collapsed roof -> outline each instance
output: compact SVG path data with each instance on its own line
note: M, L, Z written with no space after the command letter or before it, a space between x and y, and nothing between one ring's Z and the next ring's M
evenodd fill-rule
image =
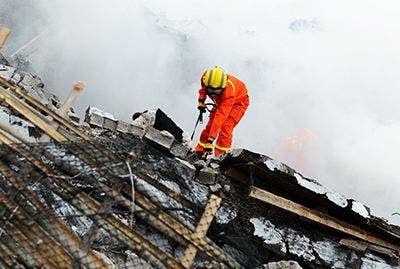
M371 215L364 205L325 188L315 181L306 178L289 167L264 155L240 149L205 162L192 160L188 140L182 137L181 130L160 110L141 112L132 123L117 120L111 114L89 107L83 125L71 108L65 118L57 114L62 104L57 97L46 91L40 77L16 69L5 56L0 54L0 249L0 265L6 268L47 268L80 266L84 268L257 268L399 268L400 228L389 224L385 220Z

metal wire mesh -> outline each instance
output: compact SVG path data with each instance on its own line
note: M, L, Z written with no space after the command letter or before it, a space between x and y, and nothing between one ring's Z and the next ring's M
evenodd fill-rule
M205 236L220 201L211 199L204 209L208 199L207 192L202 192L200 186L194 186L189 171L178 161L166 156L132 136L128 136L123 139L103 139L97 142L79 141L63 143L19 144L0 144L0 267L9 268L109 268L180 268L196 267L200 268L213 264L213 268L240 267L238 263L224 253L221 249ZM199 188L198 195L193 195L193 188Z

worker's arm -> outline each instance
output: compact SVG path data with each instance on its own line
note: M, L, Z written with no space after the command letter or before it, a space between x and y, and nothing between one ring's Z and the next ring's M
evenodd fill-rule
M204 103L206 99L207 95L206 92L205 87L203 84L202 86L199 90L199 95L198 100L199 102L203 102Z
M202 87L199 91L198 105L197 109L198 108L200 112L205 113L207 109L205 103L205 101L207 96L203 85Z

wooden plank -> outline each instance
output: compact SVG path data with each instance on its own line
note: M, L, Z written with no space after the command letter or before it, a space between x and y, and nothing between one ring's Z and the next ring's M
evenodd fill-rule
M368 250L373 251L391 258L393 260L399 261L399 257L396 251L380 246L362 241L351 239L346 239L344 238L340 240L339 244L353 250L364 253Z
M339 243L340 245L345 246L350 249L360 252L364 252L366 251L368 247L368 243L367 242L350 239L341 239Z
M201 218L199 222L193 235L193 237L204 238L206 235L210 225L220 205L222 200L219 196L212 195L211 196ZM193 244L189 244L185 250L182 259L182 263L185 268L190 268L197 253L197 249Z
M64 222L56 216L54 215L53 211L42 203L35 193L34 193L27 188L23 180L18 179L4 164L0 162L0 172L7 180L15 188L34 206L41 212L47 215L48 220L44 222L46 226L44 226L42 222L43 229L47 229L48 233L58 242L66 249L67 249L69 253L74 254L75 258L80 257L85 260L87 264L91 263L96 265L96 268L107 268L111 267L101 258L92 251L88 253L82 253L82 250L80 249L81 241L79 237L69 230ZM3 140L7 143L7 140Z
M62 117L68 120L68 112L81 92L84 88L84 84L83 83L78 81L74 84L72 89L70 93L58 111L58 114ZM48 135L44 134L43 134L41 138L38 140L41 142L48 142L50 141L50 137ZM51 125L53 128L57 130L59 126L59 123L55 122L54 121Z
M195 236L191 230L174 219L174 218L162 211L155 205L145 197L140 194L139 192L135 192L135 202L146 210L147 210L159 220L161 221L176 232L189 242L190 242L198 248L205 252L209 256L212 258L227 264L229 268L243 268L240 264L220 250L216 245L211 242L207 242L205 238L199 238ZM123 189L124 194L130 196L130 186Z
M38 127L46 133L57 142L64 142L68 140L53 128L52 126L48 124L24 104L16 98L10 94L6 92L4 88L0 86L0 99L3 99L6 103L12 107L17 111L23 115L36 126Z
M74 84L72 89L70 92L70 93L66 99L63 103L58 112L61 116L65 118L67 117L67 113L72 106L79 95L84 88L86 86L81 82L79 81Z
M17 262L16 258L14 253L8 249L6 245L4 245L0 240L0 258L2 261L2 263L0 263L3 267L8 268L13 268L17 267L17 265L21 268L23 268L22 265ZM2 267L0 265L0 267L1 269Z
M11 252L14 259L18 261L18 263L23 264L24 266L20 268L35 268L36 262L33 256L29 253L10 236L6 233L3 232L1 236L0 237L0 244L2 244ZM16 268L16 264L12 264L14 265L9 268Z
M47 107L34 98L30 96L22 89L14 84L7 81L2 78L0 78L0 82L4 85L8 87L21 97L30 104L37 110L42 112L45 113L50 116L61 125L75 133L77 135L84 140L92 140L89 136L85 134L75 126L67 120L62 117L58 114L51 110Z
M25 143L25 144L29 142L24 138L16 131L10 127L2 123L0 123L0 130L2 130L9 134L13 137L20 141L20 142Z
M181 194L170 189L155 179L151 176L142 172L138 172L137 174L139 177L163 192L173 199L177 201L186 207L191 209L200 214L200 207L195 204L186 198Z
M5 230L4 231L16 242L24 249L32 256L35 261L37 267L40 268L49 269L54 268L54 264L43 256L38 249L33 243L33 242L26 237L23 233L16 228L17 227L12 226L10 222L7 222L7 225ZM2 197L0 197L0 203L3 204Z
M369 250L382 254L388 256L393 259L397 260L397 264L399 260L399 254L392 250L388 249L387 248L372 244L369 244L368 247Z
M55 265L60 264L72 264L72 259L62 247L46 233L46 231L40 228L37 224L29 223L29 227L17 218L11 218L8 222L12 224L17 229L27 238L29 242L34 242L43 241L39 244L35 243L35 249L41 254L38 254L44 258L42 259L48 259L49 262ZM20 206L16 204L12 201L4 194L0 191L0 199L1 203L17 216L18 216L22 219L30 219L30 216L22 210ZM53 253L53 255L49 255L49 253Z
M2 49L9 36L11 32L11 30L7 28L1 28L0 31L0 50Z
M347 223L332 217L326 214L313 210L301 205L256 187L250 187L250 196L293 213L310 220L344 233L360 239L370 243L374 244L398 251L400 250L400 245L394 244L378 237L356 226Z

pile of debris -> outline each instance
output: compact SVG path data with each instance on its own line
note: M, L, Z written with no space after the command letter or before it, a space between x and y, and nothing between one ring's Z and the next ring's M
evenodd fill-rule
M59 113L64 104L46 90L39 77L13 68L0 52L0 264L2 268L76 268L294 268L399 268L400 228L389 224L384 220L371 215L364 205L325 188L315 181L306 178L289 167L264 155L242 149L234 150L222 156L205 161L193 161L190 150L191 146L183 131L160 109L136 113L131 123L120 121L96 108L88 108L84 123L79 126L79 120L68 106L67 113Z

